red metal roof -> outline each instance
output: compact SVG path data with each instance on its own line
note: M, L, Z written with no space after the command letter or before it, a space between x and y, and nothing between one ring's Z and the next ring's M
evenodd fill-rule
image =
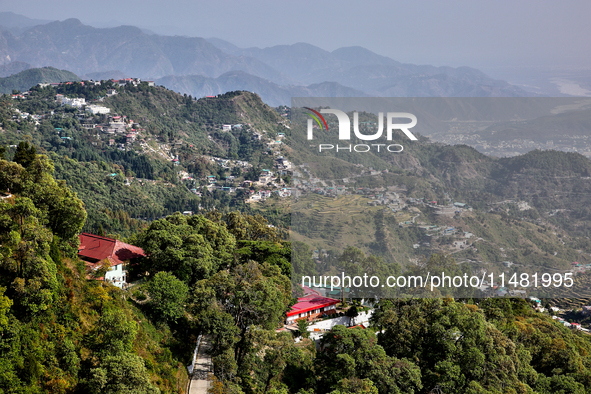
M310 295L304 297L298 298L298 301L287 314L287 316L291 316L328 306L335 305L341 301L335 299L314 295Z
M125 261L140 257L144 257L145 255L144 251L140 248L117 240L88 233L83 233L79 235L80 243L78 254L82 259L86 258L88 259L100 261L107 259L112 266L121 264Z

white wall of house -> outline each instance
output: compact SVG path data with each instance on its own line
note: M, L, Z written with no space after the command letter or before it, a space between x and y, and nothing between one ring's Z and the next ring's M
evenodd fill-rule
M308 331L314 331L314 329L329 330L337 325L349 325L350 318L346 316L336 317L338 318L329 319L317 322L308 326ZM373 315L373 310L370 310L366 312L361 312L357 317L352 319L351 323L355 325L362 324L367 327L369 324L369 318Z
M110 113L110 109L106 107L102 106L94 105L87 105L86 107L86 111L90 112L94 115L99 114L106 114Z
M127 273L125 269L123 264L118 264L120 265L111 266L109 271L105 275L105 280L111 282L115 287L123 288L123 286L126 282L126 277Z
M350 318L345 316L341 316L343 317L338 317L317 322L308 326L308 331L314 331L314 329L325 330L329 330L333 327L337 325L348 325Z

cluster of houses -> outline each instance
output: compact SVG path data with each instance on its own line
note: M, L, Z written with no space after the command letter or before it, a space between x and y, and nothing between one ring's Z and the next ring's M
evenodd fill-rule
M31 114L27 112L22 112L17 108L13 109L16 114L12 116L12 120L26 119L30 117L34 121L35 125L39 125L41 123L39 122L42 118L42 116L37 114Z
M143 81L139 78L126 78L122 79L112 79L111 81L119 86L124 86L129 84L130 85L137 86ZM147 85L152 87L156 85L155 84L154 81L150 81L147 80L142 82L149 84Z
M91 104L87 103L85 98L75 98L67 97L61 94L56 94L55 98L56 102L63 106L69 106L81 109L83 108L92 115L109 114L110 112L110 108L103 106L95 104Z
M111 82L121 87L122 86L129 85L138 86L142 81L140 78L125 78L123 79L111 79ZM57 82L55 83L40 83L36 86L42 87L41 88L49 86L53 87L57 87L63 85L70 85L75 82ZM101 86L101 81L88 80L84 80L79 82L82 86ZM143 81L149 85L147 86L155 86L154 81Z
M590 330L581 326L581 323L573 322L572 323L567 321L563 318L559 316L552 316L552 319L556 320L560 323L564 325L565 327L573 329L582 331L586 333L590 333Z
M12 99L26 99L27 97L30 93L31 92L27 91L25 92L13 94L11 96Z
M223 178L224 184L218 184L219 178L214 175L205 176L202 180L206 181L206 186L202 187L211 190L219 190L231 193L241 190L247 190L248 196L244 202L249 203L264 201L275 194L281 198L292 196L292 189L277 181L277 177L290 174L291 164L288 160L280 156L275 161L275 167L276 173L268 169L263 169L256 181L245 180L239 186L236 180L236 176L230 175ZM213 162L225 169L240 168L241 170L253 166L245 161L227 159L216 157L203 156ZM181 179L190 181L194 180L191 174L182 171L178 173ZM196 187L190 190L201 197L202 194ZM254 190L256 187L263 188L260 190Z
M272 196L272 191L268 190L263 190L257 191L250 189L249 192L249 196L247 200L244 202L248 203L252 203L255 202L264 201L268 198Z
M584 264L577 262L572 262L572 272L577 273L582 273L586 271L591 270L591 264Z

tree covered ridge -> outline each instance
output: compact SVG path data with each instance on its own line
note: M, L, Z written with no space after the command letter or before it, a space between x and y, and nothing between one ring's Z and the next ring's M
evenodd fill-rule
M66 70L60 70L53 67L44 67L40 68L31 68L9 76L0 79L0 93L11 93L15 91L25 91L31 87L41 83L54 83L72 81L80 81L79 77L73 73Z
M23 142L18 147L13 162L0 160L0 189L5 196L0 204L0 393L19 393L128 392L132 386L139 392L158 393L143 359L137 355L137 337L141 332L136 321L138 312L122 301L117 292L94 281L87 282L84 265L77 261L78 235L86 218L84 203L62 182L57 182L52 178L53 164L43 155L37 155L34 148ZM178 368L174 363L162 364L162 371ZM161 346L150 339L149 343L161 350ZM169 382L162 379L165 388Z

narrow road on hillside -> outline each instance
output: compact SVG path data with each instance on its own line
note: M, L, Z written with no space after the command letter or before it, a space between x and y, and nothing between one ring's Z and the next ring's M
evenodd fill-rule
M209 338L203 336L197 353L197 357L193 371L191 375L191 379L189 383L189 387L188 394L207 394L210 386L210 382L208 378L212 370L212 362L211 357L209 354L210 349Z

